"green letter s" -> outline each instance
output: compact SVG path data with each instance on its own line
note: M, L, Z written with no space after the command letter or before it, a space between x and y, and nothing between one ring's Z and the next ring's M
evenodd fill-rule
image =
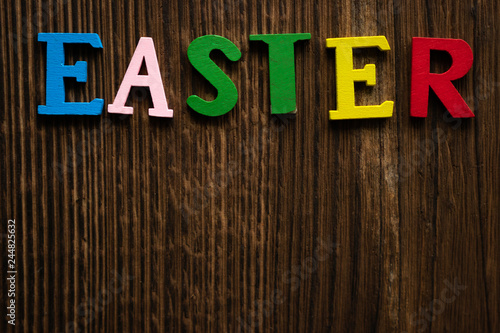
M214 117L223 115L230 111L237 103L238 95L237 89L231 80L210 58L210 53L215 49L221 50L230 61L238 61L241 57L241 53L237 47L229 40L223 37L215 35L206 35L198 38L193 41L188 48L187 53L189 59L194 68L200 72L217 90L218 94L215 100L211 101L206 101L195 95L190 96L187 100L187 104L195 111L201 114Z

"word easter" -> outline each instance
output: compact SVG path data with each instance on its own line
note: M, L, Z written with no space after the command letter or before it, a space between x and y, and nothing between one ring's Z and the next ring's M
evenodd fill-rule
M430 38L414 37L412 44L411 117L427 117L429 87L433 90L453 117L458 118L468 118L475 116L451 82L464 76L472 68L473 56L471 48L465 41L458 39ZM38 41L47 43L46 104L38 106L38 113L48 115L101 115L104 105L104 99L95 99L89 103L73 103L65 102L64 78L73 77L79 82L87 82L87 62L79 61L73 66L65 65L64 44L72 43L89 44L94 48L104 48L97 33L38 33ZM394 102L388 101L376 106L355 106L354 82L364 82L369 86L376 85L376 65L368 64L362 69L353 69L353 48L367 48L376 47L381 51L389 51L390 47L385 36L366 36L362 37L330 38L326 39L326 47L336 49L337 110L328 111L330 120L349 119L380 118L392 117ZM237 46L227 39L216 35L206 35L195 39L188 48L187 55L191 65L212 84L218 91L217 97L211 101L207 101L195 95L189 97L186 102L193 110L201 114L214 117L226 114L237 104L238 92L233 82L211 59L210 55L213 50L220 50L230 61L238 61L241 57L241 53ZM274 34L250 35L249 40L267 43L269 51L269 70L271 114L296 113L295 59L294 48L296 42L312 39L310 33L292 33L290 34ZM153 40L147 37L141 37L138 43L113 104L108 105L108 113L133 114L133 107L125 106L131 87L149 87L154 107L149 110L149 116L173 118L173 110L169 109L162 81ZM444 73L430 73L430 50L447 51L452 59L451 68ZM144 61L148 75L138 75Z

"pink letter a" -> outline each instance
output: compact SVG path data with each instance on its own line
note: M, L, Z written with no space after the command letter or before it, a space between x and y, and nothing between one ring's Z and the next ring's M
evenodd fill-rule
M149 109L149 116L162 117L173 117L173 110L169 110L164 90L154 45L152 38L146 37L141 37L122 82L114 101L113 104L108 105L108 113L133 114L133 107L125 106L130 90L132 86L149 87L154 107ZM144 60L149 75L139 75L143 60Z

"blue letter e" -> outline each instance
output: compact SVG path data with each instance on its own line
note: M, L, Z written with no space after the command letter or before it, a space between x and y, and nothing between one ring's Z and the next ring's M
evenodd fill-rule
M64 77L72 77L76 78L77 82L87 82L87 63L83 61L79 61L73 66L69 66L65 65L64 43L87 43L96 48L103 48L101 41L97 33L38 33L38 42L47 42L47 62L46 85L46 105L38 105L38 113L48 115L101 115L104 104L104 99L95 99L89 103L69 103L65 102L65 92Z

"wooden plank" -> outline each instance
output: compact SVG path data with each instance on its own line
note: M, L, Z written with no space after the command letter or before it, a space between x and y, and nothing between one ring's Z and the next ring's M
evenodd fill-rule
M6 221L15 217L17 224L17 331L113 331L178 332L288 331L465 332L496 332L500 331L499 250L500 231L499 116L499 4L495 1L295 1L248 1L224 2L143 0L114 2L56 0L44 1L0 1L1 75L0 154L1 263L7 260ZM133 89L128 105L135 107L133 117L105 113L99 117L40 116L36 106L45 103L46 45L36 42L37 32L98 32L105 49L76 46L67 47L67 62L88 61L88 81L83 84L68 80L67 101L88 101L99 97L111 105L140 37L153 37L169 107L174 110L174 119L149 118L147 111L152 105L147 89ZM472 70L455 85L477 117L473 119L452 119L432 92L427 119L410 118L411 37L461 38L470 44L475 57ZM372 89L356 83L356 105L376 105L388 100L396 101L393 118L329 122L328 111L336 109L335 50L326 48L326 38L385 35L392 50L385 52L369 49L354 51L355 68L376 64L378 82ZM197 114L185 104L190 94L213 99L216 92L190 64L185 51L194 38L213 33L228 38L242 51L242 60L232 63L219 53L212 56L239 89L238 105L224 117L208 118ZM298 114L294 116L270 116L268 46L248 41L249 34L296 33L311 33L312 39L295 45ZM432 54L433 70L444 71L451 64L444 54ZM0 284L0 299L7 300L6 263ZM14 331L3 318L0 325L1 331Z

